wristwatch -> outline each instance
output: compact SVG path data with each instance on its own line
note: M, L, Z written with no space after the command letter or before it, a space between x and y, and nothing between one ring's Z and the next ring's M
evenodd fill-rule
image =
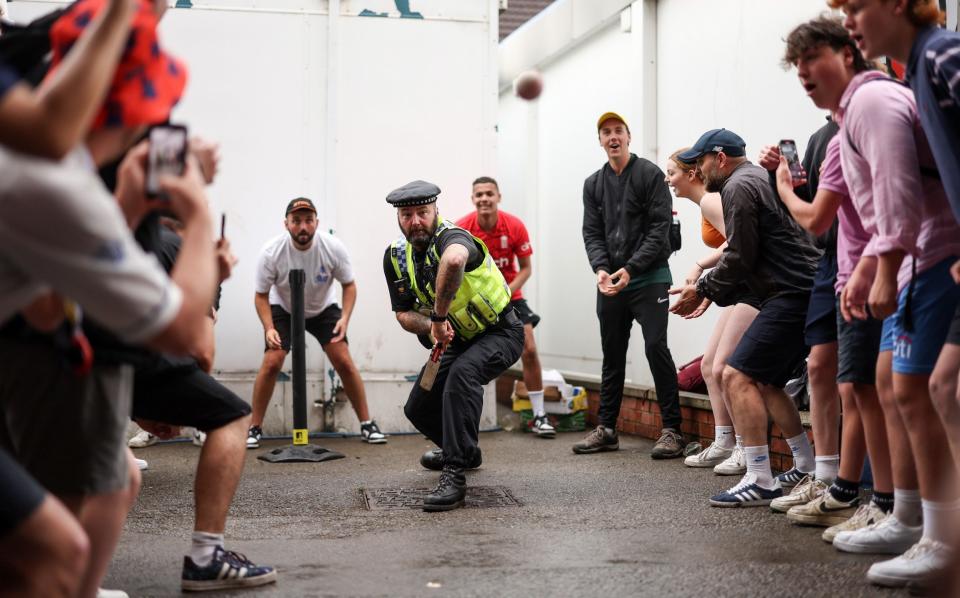
M446 316L442 316L433 311L431 311L430 316L430 320L433 322L442 322L446 321Z

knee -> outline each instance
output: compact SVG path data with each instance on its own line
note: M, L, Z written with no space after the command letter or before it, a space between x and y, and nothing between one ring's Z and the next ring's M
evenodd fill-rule
M273 349L266 352L264 356L263 364L263 368L269 375L277 375L281 370L287 353L286 351Z
M733 397L748 384L751 383L751 379L740 371L728 365L723 368L721 375L721 384L728 396Z
M701 374L704 380L712 384L718 382L715 378L715 370L713 360L709 360L705 358L701 360Z
M408 421L415 422L419 419L419 410L415 401L412 397L404 404L404 414Z
M815 385L821 384L834 383L836 372L835 362L828 358L814 351L810 356L807 362L807 369L810 382Z
M929 387L930 394L934 407L941 416L953 415L960 408L960 404L958 404L957 387L955 376L946 376L934 371L934 375L930 378Z

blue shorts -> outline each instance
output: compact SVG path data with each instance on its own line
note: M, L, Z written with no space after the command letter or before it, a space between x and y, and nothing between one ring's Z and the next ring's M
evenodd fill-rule
M807 310L804 332L805 343L809 347L837 342L838 337L835 282L837 275L837 259L835 253L824 253L819 262Z
M912 296L912 331L905 330L904 314L909 286L898 293L898 311L884 321L879 352L893 351L893 372L899 374L930 374L933 370L950 328L960 299L960 287L954 283L948 271L957 258L951 256L916 276Z

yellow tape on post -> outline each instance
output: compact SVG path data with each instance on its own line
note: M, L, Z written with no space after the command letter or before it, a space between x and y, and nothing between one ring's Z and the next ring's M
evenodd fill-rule
M308 445L308 430L304 429L293 429L293 445Z

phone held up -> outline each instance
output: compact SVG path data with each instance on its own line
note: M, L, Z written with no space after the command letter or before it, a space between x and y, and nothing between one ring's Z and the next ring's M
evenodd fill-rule
M799 155L795 141L791 139L784 139L779 141L779 150L782 156L787 160L791 175L794 180L798 180L803 178L803 169L800 160Z
M147 196L152 198L167 199L159 184L160 176L167 175L181 176L184 172L186 164L188 136L186 127L182 125L156 125L149 131L149 147L147 161L145 189Z

